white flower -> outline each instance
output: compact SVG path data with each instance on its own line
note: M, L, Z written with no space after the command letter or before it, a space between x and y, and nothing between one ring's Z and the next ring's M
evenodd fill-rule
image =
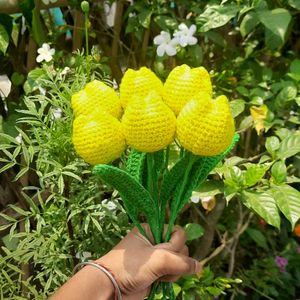
M22 142L22 136L19 132L19 135L15 138L18 143L21 144Z
M118 207L117 206L114 202L107 199L105 199L102 201L102 205L103 204L110 210L114 210Z
M40 47L37 51L39 54L36 59L37 62L39 63L43 61L49 62L51 61L53 56L55 52L55 49L51 48L50 48L49 44L45 43L44 43L41 48Z
M49 3L54 3L58 1L59 0L42 0L42 1L45 5L49 5Z
M70 70L70 68L69 67L65 67L60 74L63 76L67 74Z
M176 47L178 44L177 39L171 39L171 37L169 33L164 31L161 31L160 35L156 36L154 39L154 44L159 46L158 47L157 50L157 54L158 56L162 56L166 53L168 56L172 56L176 55Z
M197 42L198 41L196 37L192 36L194 35L196 31L196 27L195 25L191 25L189 29L186 24L182 23L181 23L178 28L179 28L179 31L175 32L174 35L180 45L180 46L185 47L188 45L195 45Z
M0 96L4 98L6 98L9 94L11 90L11 86L12 84L10 80L7 75L0 75Z
M53 115L54 119L58 119L62 117L62 110L60 108L56 108L58 109L53 110Z
M109 27L113 27L115 22L116 6L116 2L114 2L110 5L107 3L104 4L104 9L106 20L106 22Z

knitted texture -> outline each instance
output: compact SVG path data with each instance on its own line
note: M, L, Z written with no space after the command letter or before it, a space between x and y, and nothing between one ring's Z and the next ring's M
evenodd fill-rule
M146 97L132 100L125 110L122 120L125 136L127 144L137 150L144 152L154 152L164 148L172 142L174 137L176 125L176 118L174 114L163 102L160 96L153 92Z
M134 149L132 149L128 157L126 164L126 171L134 178L140 183L142 183L143 172L145 167L145 165L146 153L140 152Z
M164 85L163 92L163 99L166 104L173 110L177 116L181 110L188 101L196 94L201 91L207 92L210 95L212 95L212 86L209 74L204 67L200 67L191 69L190 67L184 64L173 69L170 73Z
M177 136L182 146L196 155L211 156L216 155L225 150L231 144L235 129L233 117L232 117L229 105L228 100L225 96L220 96L214 100L206 93L198 93L189 101L181 111L177 119Z
M213 156L203 156L196 159L192 167L191 171L189 175L189 180L184 193L180 200L180 205L178 206L179 210L183 207L190 198L193 192L200 184L204 182L211 171L217 166L219 162L223 160L226 156L233 148L239 139L239 136L236 132L233 137L229 146L224 151L217 155ZM176 197L176 190L174 193L174 197Z
M149 92L154 91L161 95L162 93L163 85L159 78L149 68L143 67L136 71L132 69L128 69L125 73L122 79L120 86L120 98L123 108L126 108L127 104L131 101L132 98L143 98L147 96Z
M156 213L155 204L151 196L148 191L129 174L127 172L115 167L107 165L96 165L93 169L93 173L98 175L106 183L112 186L117 189L121 196L123 200L125 208L127 212L134 224L136 226L143 232L141 225L140 227L139 214L142 214L146 217L149 224L152 230L153 235L155 240L159 240L158 221Z
M117 118L121 117L122 110L120 100L116 93L113 89L102 82L97 80L94 80L86 85L85 88L72 96L72 105L75 115L75 116L84 115L88 115L92 113L97 109L108 112L113 116Z
M120 122L109 114L105 112L97 112L89 116L81 115L74 120L73 127L73 143L76 151L85 161L93 165L102 163L105 164L117 159L125 149L125 140Z

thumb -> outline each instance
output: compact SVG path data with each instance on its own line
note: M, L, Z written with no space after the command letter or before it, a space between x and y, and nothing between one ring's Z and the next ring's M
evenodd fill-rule
M201 268L201 267L200 263L196 260L192 258L178 253L170 252L166 256L164 267L162 271L163 275L175 275L179 276L188 275L194 274L200 272Z

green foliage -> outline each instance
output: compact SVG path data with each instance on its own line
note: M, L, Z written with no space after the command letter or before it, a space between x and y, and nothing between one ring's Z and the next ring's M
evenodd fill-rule
M83 31L77 28L72 31L74 44L64 37L75 21L70 19L80 8L80 1L68 1L74 13L67 8L63 10L69 22L65 25L56 26L48 10L39 13L35 8L34 1L17 1L27 22L22 27L20 15L0 14L0 65L13 81L12 93L0 105L1 116L0 137L0 172L7 174L13 173L19 185L24 182L22 194L27 207L14 203L8 208L18 216L0 213L1 230L5 236L0 256L0 293L6 299L46 299L70 274L75 259L74 250L81 256L90 251L95 258L109 250L130 226L117 192L110 187L99 184L98 178L90 173L89 167L75 154L71 141L72 112L70 108L70 96L91 80L109 74L118 82L124 68L148 65L164 80L173 66L185 63L195 67L203 64L210 71L216 96L222 94L228 95L240 139L230 157L217 164L214 172L205 174L197 166L198 160L190 167L193 184L184 191L184 210L177 222L182 225L189 224L190 237L199 237L201 224L203 231L203 239L212 241L208 250L197 248L200 240L189 240L190 254L207 256L225 242L223 253L210 262L216 277L206 268L201 279L189 277L178 282L174 290L178 299L206 299L221 298L224 290L233 298L244 299L250 288L252 299L299 299L299 255L295 250L300 239L291 232L299 221L300 145L299 137L300 69L298 32L300 6L298 0L278 1L193 1L188 0L148 2L136 0L131 6L124 2L120 33L106 27L102 5L90 1L90 18L88 39L91 44L98 44L100 50L91 49L92 55L85 57L78 52L74 55L69 51L82 36ZM134 151L130 151L126 171L145 188L161 188L160 201L162 212L172 198L182 196L181 186L188 163L188 158L175 144L162 154L169 164L161 166L161 154L151 159ZM153 38L162 30L173 33L181 22L197 25L198 44L179 49L175 57L157 57ZM56 50L54 62L26 72L30 68L23 63L29 59L23 46L29 34L21 35L21 28L26 28L38 43L49 41ZM208 212L199 204L188 202L193 189L200 198L209 197L214 198L217 212L224 197L227 203L219 222L210 223L215 211ZM225 288L230 282L217 285L217 276L235 276L229 265L233 266L244 282L237 287ZM150 175L159 178L159 187L149 187L147 181L141 181L150 165L155 171ZM286 273L279 272L273 257L278 253L289 259ZM29 279L21 279L21 264L28 262L35 271ZM61 110L62 118L54 119L57 108ZM208 179L201 183L199 173L208 175ZM66 65L71 69L66 76L61 74ZM25 285L28 289L28 295L21 295ZM160 214L160 228L166 216ZM73 228L74 236L70 238L69 225ZM22 143L14 138L20 134ZM36 52L30 59L35 61Z
M138 182L130 175L126 172L118 168L107 165L96 165L93 169L93 173L99 176L104 181L112 186L117 189L121 196L123 200L125 208L133 222L146 237L146 235L144 231L140 225L139 218L140 213L144 214L152 230L155 240L160 240L157 221L158 217L157 213L155 209L156 206L149 192Z
M2 246L0 257L1 274L0 272L1 294L6 299L16 299L18 294L21 300L30 297L36 299L45 299L63 283L71 274L75 263L79 260L83 260L86 252L92 258L99 257L109 250L121 237L129 227L128 219L115 193L104 195L103 187L98 183L98 179L91 175L87 165L78 157L74 150L71 139L71 130L73 115L70 105L71 95L83 87L86 81L85 69L80 64L67 75L61 76L61 69L54 73L52 69L47 66L37 70L42 76L39 81L47 95L40 95L34 86L30 86L23 103L18 110L19 116L17 129L21 140L1 132L1 172L14 168L16 172L15 180L31 180L31 186L24 186L21 196L24 200L22 208L19 204L11 204L9 209L15 212L14 217L1 212L0 220L5 222L1 227L1 232L9 230L8 241L14 241L14 245L9 242ZM22 274L21 267L24 263L33 267L33 275L25 281L21 278ZM23 297L22 292L24 285L28 290L28 295ZM97 72L93 72L90 76L97 76ZM17 230L22 225L24 230Z
M188 223L187 225L186 223L185 229L187 236L187 241L189 241L197 239L203 235L204 234L204 230L203 227L196 223Z
M177 289L177 296L178 294L182 295L182 299L196 299L197 295L201 299L208 300L212 299L217 296L226 295L226 290L231 288L233 284L234 285L238 284L242 282L240 279L231 279L220 277L216 277L209 267L204 268L199 277L195 276L187 277L179 280L179 286L181 287L175 286L174 288L176 292Z
M0 50L4 55L6 52L7 48L9 44L9 36L4 26L0 24Z

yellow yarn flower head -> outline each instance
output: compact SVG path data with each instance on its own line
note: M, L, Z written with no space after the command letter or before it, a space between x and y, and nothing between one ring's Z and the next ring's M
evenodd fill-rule
M94 80L86 85L85 88L72 96L72 105L75 115L75 116L84 115L88 115L92 113L97 109L100 109L109 113L118 119L121 115L122 110L119 97L113 89L102 82L97 80Z
M96 113L89 115L80 115L74 120L73 127L73 134L72 139L76 152L87 162L93 165L98 164L106 164L118 158L124 150L126 145L121 123L115 118L106 112L98 111Z
M177 116L181 110L188 101L196 94L201 91L206 92L210 95L212 95L212 86L209 74L204 67L192 68L184 64L180 66L175 67L170 73L164 85L163 92L163 99L166 104L173 110Z
M125 73L122 79L120 86L120 97L121 103L123 108L125 108L134 95L135 98L143 98L147 96L149 92L154 91L161 95L162 93L163 85L159 78L149 68L143 67L138 70L128 69Z
M179 114L177 121L177 136L179 141L182 146L196 155L209 156L217 155L225 150L231 143L235 130L234 121L232 117L227 97L223 95L218 97L214 101L208 93L198 93L186 104Z
M124 113L122 120L126 141L128 145L140 151L147 152L154 152L164 148L171 143L174 137L176 126L176 118L174 114L162 100L160 96L157 93L153 92L144 97L137 97L131 100Z

